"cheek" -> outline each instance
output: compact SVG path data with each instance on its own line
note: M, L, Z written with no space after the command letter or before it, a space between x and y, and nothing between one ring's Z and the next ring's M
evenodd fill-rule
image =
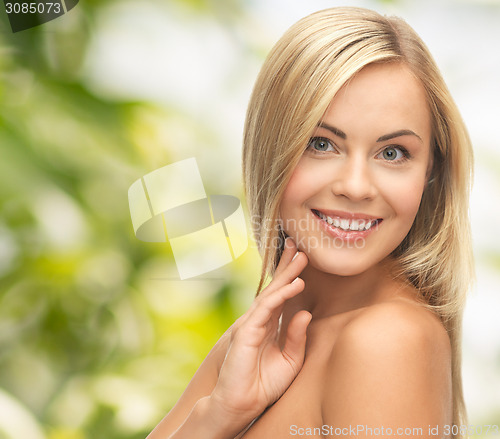
M295 169L287 185L283 195L280 212L281 211L283 216L285 211L289 211L295 207L299 207L313 194L319 183L317 180L317 173L311 172L310 168L301 163L300 163Z
M395 184L385 189L385 198L392 207L396 215L403 220L413 222L419 208L425 184L425 179L423 174L415 178L402 180L399 184Z
M300 189L300 185L295 177L295 172L285 189L280 205L279 214L281 219L284 220L289 217L293 215L294 206L296 206L300 199L300 195L299 193Z

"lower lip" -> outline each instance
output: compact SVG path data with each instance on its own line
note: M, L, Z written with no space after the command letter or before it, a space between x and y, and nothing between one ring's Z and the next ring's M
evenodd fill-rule
M340 228L335 227L319 217L312 211L313 216L319 221L321 230L322 230L332 237L340 239L344 241L355 241L359 239L365 239L372 233L377 230L383 220L378 220L377 224L373 225L370 229L362 231L347 231Z

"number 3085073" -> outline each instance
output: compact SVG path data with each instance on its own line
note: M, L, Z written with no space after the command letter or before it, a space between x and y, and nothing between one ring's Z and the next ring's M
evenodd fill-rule
M33 14L54 13L61 13L61 3L41 2L32 2L28 3L6 3L6 14Z

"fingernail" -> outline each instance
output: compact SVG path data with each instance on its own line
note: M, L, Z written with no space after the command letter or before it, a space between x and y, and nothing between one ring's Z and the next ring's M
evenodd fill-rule
M299 253L298 251L297 251L292 259L292 261L296 258Z
M292 282L292 284L297 282L299 278L300 277L296 277Z

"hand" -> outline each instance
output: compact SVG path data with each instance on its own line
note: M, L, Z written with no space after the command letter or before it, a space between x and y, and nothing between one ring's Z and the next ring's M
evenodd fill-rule
M235 322L232 328L230 343L220 372L218 381L210 397L212 401L222 413L225 422L241 423L242 428L260 414L283 394L300 371L304 362L306 335L307 327L312 317L310 313L304 310L295 314L288 325L285 344L282 351L278 343L279 329L279 321L285 302L303 291L305 285L303 280L298 277L307 264L306 254L298 251L291 238L287 238L284 251L272 281L256 298L247 312Z

